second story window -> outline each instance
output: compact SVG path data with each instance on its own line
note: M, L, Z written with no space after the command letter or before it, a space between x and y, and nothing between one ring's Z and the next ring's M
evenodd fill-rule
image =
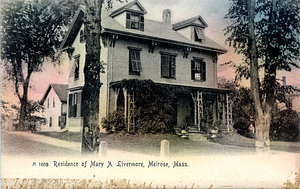
M127 12L126 15L126 28L135 29L139 30L144 31L144 16L142 15L135 14Z
M206 63L202 60L192 60L191 63L191 79L197 81L206 81Z
M78 94L76 93L72 94L69 94L69 113L68 117L77 117L77 108L78 98Z
M176 60L176 55L168 54L161 54L161 76L165 78L175 78L176 76L176 65L175 58Z
M55 106L55 97L53 97L53 109Z
M129 74L134 75L140 75L140 73L142 70L140 56L140 50L136 50L130 49L129 52Z
M75 57L74 64L75 64L74 67L75 65L74 74L74 80L80 79L79 78L79 68L80 58L79 60L80 56L76 56L78 57Z

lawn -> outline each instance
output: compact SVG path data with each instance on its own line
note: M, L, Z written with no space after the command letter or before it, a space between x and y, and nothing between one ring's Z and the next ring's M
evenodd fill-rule
M199 154L212 155L220 154L225 155L232 155L233 152L244 153L254 153L254 148L240 148L235 146L231 146L227 145L226 146L207 141L198 142L187 139L183 139L176 135L172 134L153 134L133 135L124 133L110 134L100 133L101 141L107 141L108 148L143 154L152 155L158 156L160 152L160 144L162 140L168 140L170 143L170 154L175 156ZM81 142L80 133L68 132L37 132L35 133L40 134L55 138L72 142Z
M160 151L160 144L162 140L168 140L170 143L170 154L175 156L186 155L197 155L201 154L210 155L223 155L242 154L249 153L253 154L255 151L255 140L253 139L244 137L238 134L231 134L220 136L209 141L204 141L200 142L192 141L188 139L183 139L176 135L172 134L152 134L134 135L123 133L112 134L100 133L101 141L106 141L109 148L114 149L122 150L136 153L152 155L159 155ZM36 133L63 140L66 140L72 142L81 142L81 134L73 132L36 132ZM290 152L295 152L300 153L300 142L293 142L271 141L271 150L276 150Z

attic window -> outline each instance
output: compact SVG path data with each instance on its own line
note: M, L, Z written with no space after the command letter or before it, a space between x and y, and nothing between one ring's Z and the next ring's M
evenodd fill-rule
M139 30L144 31L144 16L142 15L135 14L128 12L127 11L126 18L126 28Z
M204 33L204 29L202 28L195 27L195 41L200 41L198 42L204 43L205 37Z
M83 30L81 30L80 33L80 43L83 43L85 40L85 35Z

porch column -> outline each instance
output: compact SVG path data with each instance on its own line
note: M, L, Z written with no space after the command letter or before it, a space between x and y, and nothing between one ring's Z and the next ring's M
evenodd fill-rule
M224 93L222 96L222 106L223 110L222 114L223 112L222 119L222 124L225 128L226 124L226 112L225 107L226 99Z
M219 96L215 95L214 96L213 111L213 123L214 125L218 123L218 98L217 97Z
M127 124L127 108L128 110L127 104L128 106L127 99L127 91L124 87L123 89L124 97L124 122L126 126Z
M232 101L229 95L227 94L226 94L227 110L227 125L228 131L233 131L233 127L232 116Z

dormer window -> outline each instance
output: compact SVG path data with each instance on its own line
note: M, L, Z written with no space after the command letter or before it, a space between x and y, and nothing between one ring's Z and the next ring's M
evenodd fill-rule
M203 28L195 27L194 32L195 30L195 41L199 41L200 43L204 43L205 39L204 30Z
M126 28L132 29L136 29L139 30L144 31L144 16L142 15L132 13L128 12L126 14Z

